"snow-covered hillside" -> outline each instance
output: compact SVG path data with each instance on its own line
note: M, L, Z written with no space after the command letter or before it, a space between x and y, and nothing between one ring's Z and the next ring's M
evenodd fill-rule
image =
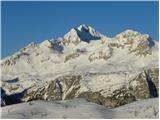
M112 38L110 38L98 32L92 27L85 25L80 25L79 27L73 28L62 37L54 40L45 40L40 43L32 43L18 51L16 53L1 60L1 67L2 71L1 78L1 88L4 90L3 97L7 105L27 101L37 100L37 99L50 101L71 99L78 98L85 98L90 101L112 108L120 106L137 100L150 98L153 97L158 97L159 82L158 78L159 70L158 56L159 42L152 40L150 36L146 34L142 34L136 31L131 30L127 30L119 34Z
M47 101L35 101L24 103L13 105L7 106L2 108L2 118L15 119L31 119L35 118L48 119L48 118L53 119L59 118L60 119L73 119L71 118L77 119L81 118L82 119L97 119L95 118L101 119L118 118L116 119L130 118L134 119L135 118L158 118L159 111L158 108L158 100L157 98L155 99L151 99L139 101L129 104L113 109L109 109L104 107L105 106L98 105L94 103L88 102L83 99L79 99L63 101L45 102Z
M152 40L148 35L144 35L137 32L131 30L127 30L121 33L113 38L107 38L103 39L102 34L98 33L93 29L89 25L87 28L83 25L77 28L78 32L76 31L72 32L72 30L67 33L63 38L56 40L46 40L39 44L33 43L30 44L11 56L8 57L2 60L1 64L2 66L2 79L12 79L13 77L17 77L17 75L27 73L31 75L35 75L46 76L52 72L52 74L61 74L66 72L75 71L79 72L80 71L85 71L83 72L89 71L95 68L97 72L102 70L102 67L98 68L99 65L102 65L104 69L103 69L106 73L106 67L113 65L112 69L107 71L123 71L136 70L134 69L140 70L144 68L154 66L152 67L158 66L158 42ZM102 37L95 37L98 39L93 41L90 37L86 37L87 41L89 38L90 42L86 42L82 36L89 35L93 37L98 36ZM77 39L80 42L74 43ZM77 34L80 32L82 35Z

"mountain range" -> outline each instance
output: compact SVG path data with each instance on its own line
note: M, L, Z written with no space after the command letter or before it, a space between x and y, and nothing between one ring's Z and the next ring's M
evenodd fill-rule
M64 36L56 39L46 40L40 43L32 43L21 49L12 55L1 60L1 68L2 72L1 77L1 88L4 104L7 105L35 100L44 100L48 101L61 100L71 100L77 98L83 98L88 101L103 105L108 108L114 108L131 102L154 97L158 97L159 83L159 65L158 61L159 57L159 45L158 41L154 40L147 34L143 34L129 29L122 32L111 38L100 33L90 26L83 24L78 27L70 29Z

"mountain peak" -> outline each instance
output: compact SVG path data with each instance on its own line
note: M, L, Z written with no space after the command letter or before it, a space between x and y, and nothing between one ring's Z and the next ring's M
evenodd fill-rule
M92 27L85 24L83 24L81 25L80 26L76 28L72 28L69 32L64 35L64 39L66 39L70 41L70 42L81 41L90 42L90 40L96 40L101 39L102 36L103 35L98 32L93 28Z
M115 36L118 38L136 38L136 40L146 40L150 38L151 37L147 34L142 34L139 32L135 31L131 29L129 29L125 30L125 31L120 33Z
M90 26L85 24L82 24L78 27L76 28L80 31L90 32L88 31L91 30L95 31L95 29Z

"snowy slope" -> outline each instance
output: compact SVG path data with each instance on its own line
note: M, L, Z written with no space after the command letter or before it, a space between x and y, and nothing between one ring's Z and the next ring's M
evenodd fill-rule
M125 105L115 109L109 109L102 106L94 103L88 102L82 99L69 100L65 101L57 101L53 102L39 101L33 101L28 103L24 103L13 105L7 106L2 108L2 118L15 119L28 119L39 118L44 119L50 118L54 119L57 118L62 119L66 118L71 119L71 118L82 119L86 118L87 119L94 119L99 118L99 119L124 118L158 118L159 111L158 110L158 100L157 98L155 99L151 99L140 101Z
M1 61L2 67L2 76L5 79L10 79L10 77L14 77L18 74L28 73L34 75L39 75L43 76L49 74L52 70L52 74L56 74L60 72L77 71L79 72L83 67L88 66L88 70L95 65L95 67L102 64L107 67L111 64L115 65L121 70L128 70L128 68L132 70L138 69L142 69L149 66L158 66L158 42L154 41L154 46L151 46L149 37L139 33L132 31L129 32L133 33L127 39L122 37L121 36L125 33L127 35L129 34L128 31L123 32L119 35L120 37L119 39L116 37L110 40L106 39L104 43L101 37L97 38L99 40L93 40L90 38L86 38L90 40L90 43L83 41L83 36L89 33L92 37L97 36L102 36L100 33L94 32L95 30L89 26L80 25L82 26L76 28L81 30L84 35L80 36L77 36L78 38L71 38L76 36L75 34L79 34L76 31L73 35L72 30L67 33L70 37L64 37L61 42L54 43L54 41L46 40L39 44L33 43L22 49L13 55L6 58ZM79 43L75 44L70 40L79 39ZM132 38L133 43L131 44L127 42ZM119 46L117 47L112 46L113 42ZM135 33L139 35L132 37ZM66 39L69 41L65 44ZM113 71L117 71L116 67ZM98 72L102 70L97 69ZM146 56L146 50L148 53ZM131 50L136 52L131 52ZM125 39L125 43L124 40Z

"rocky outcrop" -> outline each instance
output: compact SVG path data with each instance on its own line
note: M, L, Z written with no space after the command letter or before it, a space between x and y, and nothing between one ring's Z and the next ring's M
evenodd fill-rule
M81 91L80 88L83 87L80 83L83 79L84 80L83 76L79 75L67 75L59 77L54 80L49 82L48 84L43 87L39 88L35 90L33 88L28 91L27 92L23 99L25 101L29 101L37 99L42 99L50 101L59 100L64 100L76 98L84 98L88 100L89 101L109 107L113 108L116 107L132 102L136 100L149 98L154 97L158 97L158 88L159 90L158 83L158 68L153 68L144 71L131 80L130 80L128 88L125 84L122 84L120 88L115 89L111 94L106 93L106 94L103 93L105 88L101 88L101 90L99 91L91 91L89 90L85 91Z
M11 95L6 94L6 92L2 87L1 89L1 106L11 105L14 104L21 103L22 101L22 97L23 99L24 93L27 91L25 90L23 91L18 93L10 94Z
M103 47L99 49L99 51L94 52L89 55L88 60L91 62L98 60L104 59L102 60L107 60L112 57L113 51L113 49L108 45L107 47L103 48Z
M30 44L23 48L19 50L19 51L12 55L8 57L7 57L1 61L1 65L2 67L15 65L18 61L20 58L21 57L29 57L30 56L29 52L36 49L38 46L38 45L34 43L30 43Z
M95 52L91 54L88 58L89 61L92 62L96 60L101 60L99 59L108 60L111 56L111 54L109 54L105 51L98 51L100 52L96 53Z
M122 48L128 48L129 52L129 53L133 53L138 56L143 56L150 55L152 54L152 50L151 49L154 45L154 43L150 36L147 34L142 34L132 30L127 30L115 36L111 42L110 41L110 45L113 47Z
M93 91L79 92L79 90L80 86L79 81L81 78L79 79L78 75L76 78L77 78L75 81L75 79L69 79L65 81L64 79L57 82L57 79L56 81L52 81L45 87L40 88L36 90L30 90L30 93L28 90L27 92L23 99L23 101L42 100L52 101L57 100L66 100L76 98L84 98L89 101L92 102L109 107L113 108L116 107L132 102L136 100L135 98L127 88L123 87L120 89L115 90L112 95L106 97L102 95L100 91L94 92ZM72 77L71 76L69 77L68 75L68 78L70 78Z
M77 91L80 87L80 85L79 81L82 79L80 75L66 75L68 76L63 76L59 77L54 80L47 83L48 84L44 86L39 88L36 86L35 86L27 91L25 94L25 96L21 99L24 101L29 101L37 99L42 99L50 101L57 100L71 99L74 98Z
M66 62L71 59L74 59L80 56L80 54L76 52L74 53L72 53L66 56L65 57L64 63L65 62Z
M129 84L130 84L130 89L135 97L137 98L135 99L144 99L152 97L158 97L159 85L159 69L157 68L151 68L147 70L143 70L145 71L139 74L133 79L131 80Z
M93 102L98 104L103 105L107 107L114 108L128 103L132 102L136 100L134 96L124 87L123 88L115 90L111 96L106 96L108 97L103 96L100 92L93 92L89 91L81 93L80 93L78 97L82 98L86 98L88 101Z
M5 95L6 96L5 90L4 90L1 88L0 87L1 91L1 96L0 101L1 99L1 105L2 107L6 105Z

